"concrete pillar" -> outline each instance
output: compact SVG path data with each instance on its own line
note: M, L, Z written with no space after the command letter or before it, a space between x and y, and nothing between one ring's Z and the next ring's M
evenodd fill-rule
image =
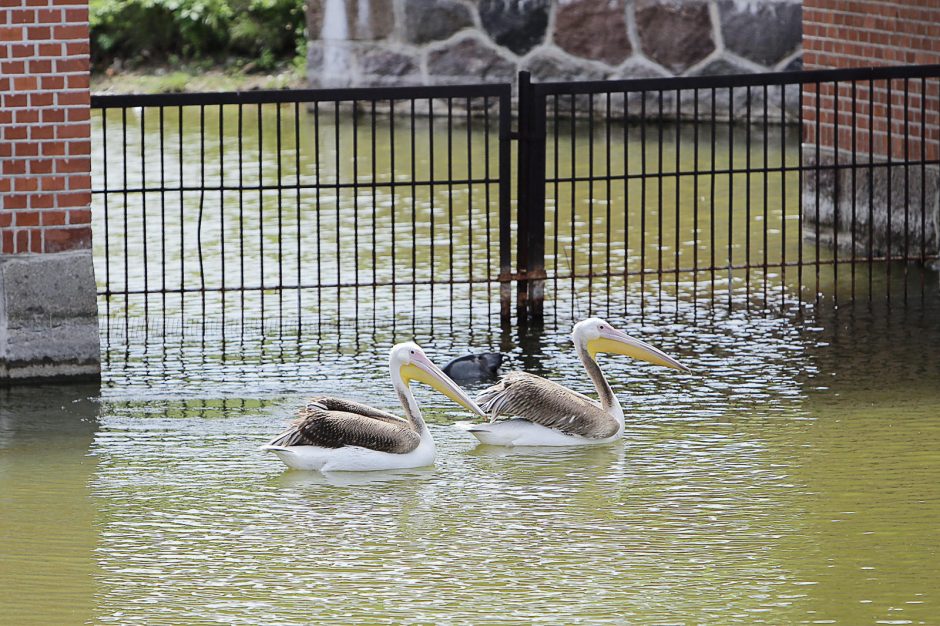
M87 0L14 0L0 6L0 206L0 383L55 377L100 377L100 361L95 286L91 246L89 39Z

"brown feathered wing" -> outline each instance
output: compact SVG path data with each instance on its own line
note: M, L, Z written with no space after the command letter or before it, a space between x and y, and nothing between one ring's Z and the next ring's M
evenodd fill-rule
M373 450L402 454L415 450L420 442L420 434L415 431L407 420L364 404L338 398L324 396L310 399L298 413L298 417L289 428L272 440L268 445L282 447L308 445L329 448L339 448L345 446L357 446Z
M537 424L569 434L590 438L606 438L615 435L619 426L614 418L601 409L598 403L584 395L541 377L523 372L512 372L503 377L499 383L486 389L477 397L476 402L486 411L494 421L501 416L523 418Z

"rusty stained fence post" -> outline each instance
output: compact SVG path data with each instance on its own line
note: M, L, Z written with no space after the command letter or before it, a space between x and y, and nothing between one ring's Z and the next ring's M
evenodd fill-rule
M519 75L518 136L517 261L517 317L521 324L529 320L538 321L543 318L544 288L546 275L544 258L545 240L545 186L546 132L545 97L531 82L529 72L522 71Z

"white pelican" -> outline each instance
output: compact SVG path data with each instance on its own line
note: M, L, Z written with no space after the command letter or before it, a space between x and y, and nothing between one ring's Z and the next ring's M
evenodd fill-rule
M406 419L356 402L326 396L313 398L299 412L298 417L289 428L261 448L275 453L287 466L295 469L337 471L391 470L426 466L434 463L436 454L434 441L423 419L409 383L415 381L426 383L455 402L481 416L486 415L454 382L429 360L421 348L412 341L395 345L390 351L389 364L391 379L405 413Z
M499 383L483 391L476 400L490 415L490 423L473 425L467 428L481 443L505 446L560 446L601 444L620 439L624 428L623 410L594 357L598 352L621 354L671 368L688 371L686 367L661 351L614 328L601 318L590 318L575 325L572 336L576 351L597 391L600 403L541 377L523 372L513 372L504 376ZM501 415L510 418L496 421Z

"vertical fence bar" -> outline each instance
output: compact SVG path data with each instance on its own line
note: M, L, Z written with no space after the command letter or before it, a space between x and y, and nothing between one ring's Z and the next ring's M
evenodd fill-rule
M123 242L124 270L123 276L124 280L124 309L126 318L129 307L129 266L128 233L128 221L129 217L128 208L128 180L127 176L128 164L127 156L128 152L127 147L127 109L123 107L121 120L122 126L122 171L123 193Z
M717 176L716 169L717 130L716 113L716 89L712 86L711 91L710 128L710 192L709 207L710 241L709 245L710 257L709 267L710 271L710 291L712 303L715 299L716 277L715 271L716 255L715 201L716 195L716 180Z
M834 122L833 175L833 215L832 219L833 241L832 247L833 251L833 302L838 307L838 299L839 231L840 178L840 130L839 117L840 85L836 80L833 84L833 118ZM817 241L817 249L819 244Z
M557 93L553 98L553 185L554 189L553 250L553 283L555 296L557 299L558 289L558 277L560 269L559 262L559 239L560 217L559 178L560 174L559 157L559 97ZM554 310L554 317L557 324L558 306Z
M224 148L224 121L223 106L219 105L218 133L219 165L219 231L220 249L221 283L220 287L221 313L224 327L226 296L226 262L225 239L225 171Z
M104 157L103 162L103 176L104 240L105 256L104 260L105 276L105 316L110 319L111 292L112 286L110 272L110 221L109 200L110 192L108 174L108 163L110 159ZM105 155L108 155L107 132L108 125L107 114L108 109L102 109L102 148ZM109 335L110 333L110 324L107 325Z
M892 130L893 122L892 103L892 79L887 79L887 96L886 113L887 139L886 148L887 162L885 170L886 174L886 203L887 217L886 240L886 281L885 285L886 291L886 300L890 307L891 297L891 268L893 260L892 247L892 167L893 153Z
M453 103L452 99L448 97L447 102L447 194L448 236L449 240L448 251L449 285L449 296L448 303L451 308L452 314L454 271L454 245L453 222Z
M769 158L768 157L768 89L766 83L763 87L763 155L762 192L763 216L763 252L762 259L763 281L763 304L765 308L768 306L768 296L767 292L768 276L768 237L769 223L768 200Z
M397 286L397 260L396 255L397 243L396 222L397 178L395 132L395 100L389 100L389 137L390 171L389 175L390 215L391 257L391 281L392 319L395 319L397 312L396 302Z
M185 245L185 238L186 230L184 204L184 173L183 130L183 106L177 107L178 118L177 123L178 145L178 170L179 192L179 213L180 235L180 316L181 322L185 320L185 260L186 256Z
M283 266L283 186L282 159L282 118L281 107L278 103L275 108L276 132L276 171L277 181L276 185L277 211L277 232L278 236L277 253L278 280L277 284L278 296L279 316L283 318L283 295L284 291Z
M300 115L299 102L294 102L294 156L295 178L295 225L296 283L297 287L296 302L296 308L298 331L301 323L302 311L302 298L303 294L302 285L302 226L301 193L300 137Z
M874 247L874 156L875 152L874 137L874 120L875 98L874 81L870 79L868 83L868 104L869 114L868 137L868 151L869 155L868 166L868 261L868 298L870 304L873 299Z
M372 99L370 115L371 130L370 135L370 152L371 176L370 180L371 190L371 231L372 299L372 315L373 329L376 325L377 305L377 286L379 279L377 264L377 204L377 156L376 137L377 131L376 108L376 101ZM391 210L392 221L394 225L394 209ZM394 249L394 236L393 234L391 248ZM392 153L392 163L394 163L394 157ZM394 257L392 265L394 269Z
M664 163L663 154L664 132L664 111L663 92L661 88L658 92L657 144L657 312L662 313L663 265L663 201Z
M727 303L729 311L732 309L732 277L733 255L733 246L734 190L734 174L735 170L734 161L734 110L733 106L734 100L733 91L733 87L729 87L728 91L729 97L729 111L728 128L729 132L728 141L728 164L729 177L728 198L728 216L727 271L728 275L727 280Z
M680 161L681 151L681 93L679 89L675 90L676 105L676 127L675 134L676 138L675 153L675 218L674 251L675 293L675 313L678 315L680 288L680 211L681 175L681 165Z
M623 272L624 310L626 314L628 299L628 290L630 247L629 192L630 175L629 158L629 137L628 110L629 104L628 93L625 89L623 93L623 153L624 173L623 177L624 191L624 205L623 209L624 219L624 261Z
M588 264L587 268L588 288L588 314L592 315L593 301L594 248L594 183L595 179L594 172L594 94L590 93L588 97L588 178L587 184L588 188Z
M258 178L257 182L258 186L258 200L259 204L258 209L259 231L258 235L259 247L259 275L260 297L260 309L262 324L265 317L265 300L264 241L264 175L263 164L264 160L263 149L263 122L262 105L259 103L256 108L257 118L258 144L258 159L257 166Z
M335 101L334 106L334 142L335 210L335 225L336 243L335 248L336 270L336 305L337 321L340 317L342 272L341 220L340 216L341 202L341 167L340 154L341 148L340 125L340 101ZM264 292L262 290L262 303Z
M499 97L499 118L498 169L499 186L498 190L500 279L500 316L504 324L511 320L511 274L512 270L511 261L511 118L511 96L508 89Z
M141 107L140 112L140 123L139 130L141 175L140 179L141 193L141 222L143 265L144 311L145 325L149 316L149 253L147 225L147 196L145 147L146 145L145 123L146 107Z
M817 306L819 303L820 293L819 289L820 285L820 212L821 164L820 160L821 156L821 129L820 114L821 84L818 80L815 84L815 160L815 226L815 282L814 301Z
M569 260L570 268L570 293L572 304L576 302L576 260L577 256L576 251L576 181L577 176L576 163L576 100L575 95L571 93L570 100L570 170L571 174L570 195L570 207L571 211L570 220L570 256Z
M788 85L784 83L781 87L780 117L781 139L781 154L780 158L781 172L781 258L780 266L781 270L780 280L781 284L781 308L786 306L786 280L787 258L786 254L787 236L786 226L787 220L787 196L786 192L787 186L788 168L786 154L787 134L786 91ZM798 130L802 133L802 127Z
M903 295L904 303L907 304L908 294L908 270L909 248L909 209L910 199L909 194L910 190L909 171L909 145L910 141L909 128L909 80L905 77L904 82L904 201L904 274L904 290Z
M920 143L921 175L920 185L921 189L920 208L921 221L920 226L920 258L921 268L920 277L921 297L922 303L926 294L925 284L926 248L926 187L927 183L926 168L927 155L926 116L926 107L927 89L926 78L922 76L920 84Z
M606 95L605 130L605 156L606 160L605 177L606 186L605 191L606 209L605 232L605 240L606 310L606 315L610 317L611 285L611 184L612 179L611 166L611 101L612 95L609 90Z
M164 130L164 106L158 107L159 117L159 143L160 165L160 187L161 253L161 290L163 311L166 311L166 292L167 288L166 281L166 213L165 198L166 192L165 169ZM165 328L166 318L164 314L163 322Z
M805 94L804 83L800 82L798 93L798 118L799 126L798 135L800 139L797 157L798 169L798 192L797 245L798 250L797 273L797 306L802 308L803 250L803 206L804 200L803 195L804 173L805 168L803 148L804 129L804 100Z
M751 183L752 173L751 169L752 137L751 129L752 121L751 117L752 109L752 90L749 85L746 89L745 138L745 259L744 265L745 281L745 309L750 311L750 286L751 264Z
M428 161L429 167L429 176L428 187L429 191L430 235L430 290L431 296L430 300L431 314L433 318L434 304L435 268L435 190L435 162L434 139L434 99L428 98L428 109L429 157Z
M202 235L203 228L204 204L206 187L205 176L206 178L205 166L206 162L205 141L205 105L200 105L199 110L200 150L200 172L199 203L196 234L197 236L197 248L199 264L200 286L200 297L202 312L202 321L205 322L206 316L206 293L205 272Z
M473 221L473 179L472 130L471 101L468 97L465 101L467 156L467 166L466 171L467 181L467 256L468 300L470 311L469 317L472 321L474 284L473 261L474 252L473 247L474 226Z
M640 295L641 317L645 309L646 245L646 220L647 178L646 139L646 98L647 94L645 90L640 92L641 109L640 114L640 132L641 166L640 179L641 183L640 248Z
M852 144L851 153L851 177L852 181L851 198L851 299L854 302L856 295L856 267L857 255L856 251L857 235L857 170L858 166L857 155L857 81L851 81L851 140Z
M697 314L698 294L699 246L699 198L698 194L699 184L699 88L694 88L693 93L693 198L693 278L692 282L693 314Z
M316 183L315 190L315 208L316 246L317 297L317 313L318 327L322 322L322 244L323 234L321 224L321 191L323 184L321 165L320 120L319 102L314 102L313 107L314 139L314 170Z

